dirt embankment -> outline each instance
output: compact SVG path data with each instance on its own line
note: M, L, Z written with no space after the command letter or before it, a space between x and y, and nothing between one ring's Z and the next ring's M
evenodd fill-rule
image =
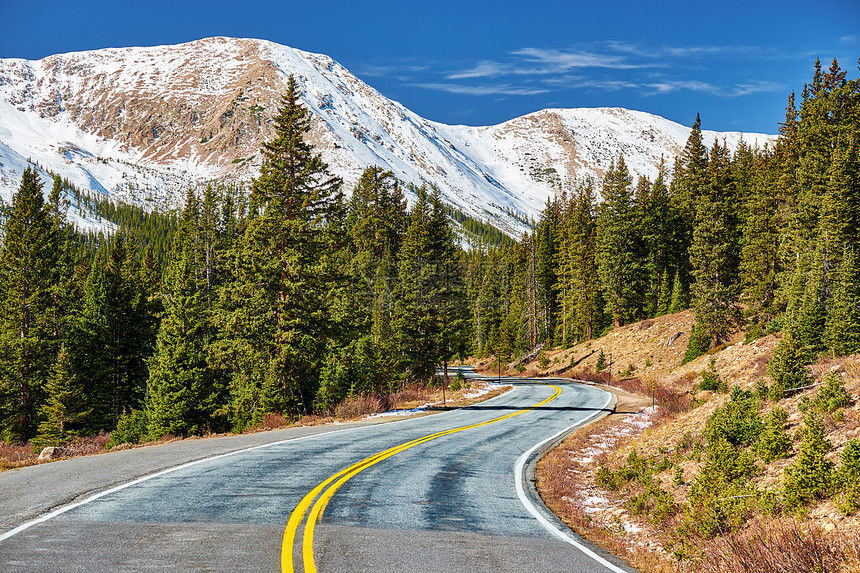
M856 514L847 516L839 512L832 497L807 507L800 513L769 514L760 508L752 510L748 522L733 533L709 539L680 538L677 529L683 526L680 512L677 518L655 519L653 512L642 512L635 504L643 489L635 484L611 492L598 486L596 476L601 466L615 470L625 467L632 452L640 458L671 459L671 464L652 475L655 483L670 494L672 507L683 508L705 456L681 455L696 444L704 445L705 422L712 413L729 399L728 394L697 390L703 371L711 369L729 386L753 389L759 379L770 385L766 366L779 342L780 335L770 335L745 344L741 331L726 345L687 364L681 365L693 322L692 312L686 311L621 327L602 337L565 350L546 350L522 370L523 375L572 377L607 382L617 389L634 390L641 399L626 399L627 413L615 415L578 431L545 457L538 469L538 488L547 505L579 533L615 552L643 571L695 571L693 553L722 552L731 561L750 539L761 539L780 531L800 548L785 548L789 541L770 540L769 552L788 551L786 560L796 559L811 545L842 548L844 554L860 551L860 519ZM823 359L812 365L812 377L819 382L830 372L836 372L855 402L824 421L828 439L833 447L826 457L838 467L842 450L849 439L860 437L860 355L837 359ZM819 388L812 388L775 402L765 401L760 412L762 416L777 405L788 412L786 431L792 439L792 450L788 457L768 463L757 460L757 471L752 479L759 491L779 492L786 468L795 462L800 442L798 434L802 419L799 405L804 396L813 396ZM678 407L649 409L650 388ZM860 571L842 560L835 570L823 565L823 570ZM598 374L596 366L602 351L607 368Z

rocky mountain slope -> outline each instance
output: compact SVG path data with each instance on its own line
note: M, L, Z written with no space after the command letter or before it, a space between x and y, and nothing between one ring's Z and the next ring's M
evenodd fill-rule
M349 191L365 167L376 164L391 170L405 182L437 184L449 204L516 235L526 228L522 220L536 215L555 192L572 187L577 178L598 177L621 152L634 173L655 177L661 156L670 164L685 142L690 129L652 114L615 108L544 110L489 127L450 126L427 120L380 94L329 57L259 40L216 37L173 46L109 49L51 56L38 61L0 58L0 194L7 202L29 160L69 179L79 187L155 208L176 206L187 186L215 180L246 182L258 173L260 143L272 135L272 121L288 75L294 74L314 119L313 141ZM763 146L771 135L705 132L706 144L719 137L734 148L740 140ZM72 208L70 215L79 224L94 224L83 210Z

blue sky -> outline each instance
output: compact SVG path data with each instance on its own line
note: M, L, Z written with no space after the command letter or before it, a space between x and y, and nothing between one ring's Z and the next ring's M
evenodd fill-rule
M689 126L699 111L706 129L775 133L791 89L799 92L810 77L816 56L828 67L834 57L855 78L860 50L860 0L705 2L651 2L467 1L294 1L149 0L145 2L0 0L0 57L41 58L55 53L102 48L178 43L215 35L261 38L331 56L387 96L432 120L473 125L495 124L542 108L616 106L652 112Z

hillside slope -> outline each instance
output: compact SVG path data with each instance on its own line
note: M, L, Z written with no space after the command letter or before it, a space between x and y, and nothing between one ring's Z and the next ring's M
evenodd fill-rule
M793 563L802 571L801 561L817 551L826 571L859 571L860 547L860 515L840 512L840 493L795 510L783 508L782 492L786 469L797 462L803 431L802 402L814 399L823 386L816 386L779 399L759 401L761 418L777 407L787 411L785 429L792 442L787 457L767 462L756 458L750 486L758 490L741 508L726 506L726 511L740 511L743 517L736 529L708 538L695 533L685 507L707 462L705 428L708 418L731 400L728 392L710 392L699 389L704 374L712 368L729 389L734 386L754 391L757 383L771 384L765 368L781 338L777 333L744 344L741 332L727 346L681 366L693 316L687 311L625 326L569 350L544 352L542 368L538 359L526 365L525 373L591 379L648 395L655 387L658 405L665 399L663 408L616 416L576 433L547 456L539 469L538 486L547 504L580 533L624 556L643 571L740 570L744 558L760 559L766 553L774 562ZM848 440L860 438L860 355L820 360L811 367L813 379L818 383L834 372L852 399L852 403L823 415L826 440L833 446L826 456L837 468ZM616 489L609 488L603 468L637 477ZM605 370L598 375L594 366L601 350L615 361L611 383ZM748 543L765 553L739 554ZM712 557L708 562L701 561L700 551ZM569 363L585 358L573 368Z

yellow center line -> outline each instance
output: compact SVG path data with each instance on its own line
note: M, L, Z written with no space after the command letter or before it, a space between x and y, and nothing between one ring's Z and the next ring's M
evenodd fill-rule
M293 511L287 523L282 542L282 573L295 573L293 558L293 552L298 530L307 513L308 517L303 534L302 555L305 573L317 573L313 553L313 538L315 527L329 501L340 487L350 479L365 469L400 452L440 437L483 426L511 418L542 406L557 398L562 390L556 385L547 385L555 390L551 396L530 407L485 421L438 432L397 445L368 457L346 468L326 479L305 495Z

